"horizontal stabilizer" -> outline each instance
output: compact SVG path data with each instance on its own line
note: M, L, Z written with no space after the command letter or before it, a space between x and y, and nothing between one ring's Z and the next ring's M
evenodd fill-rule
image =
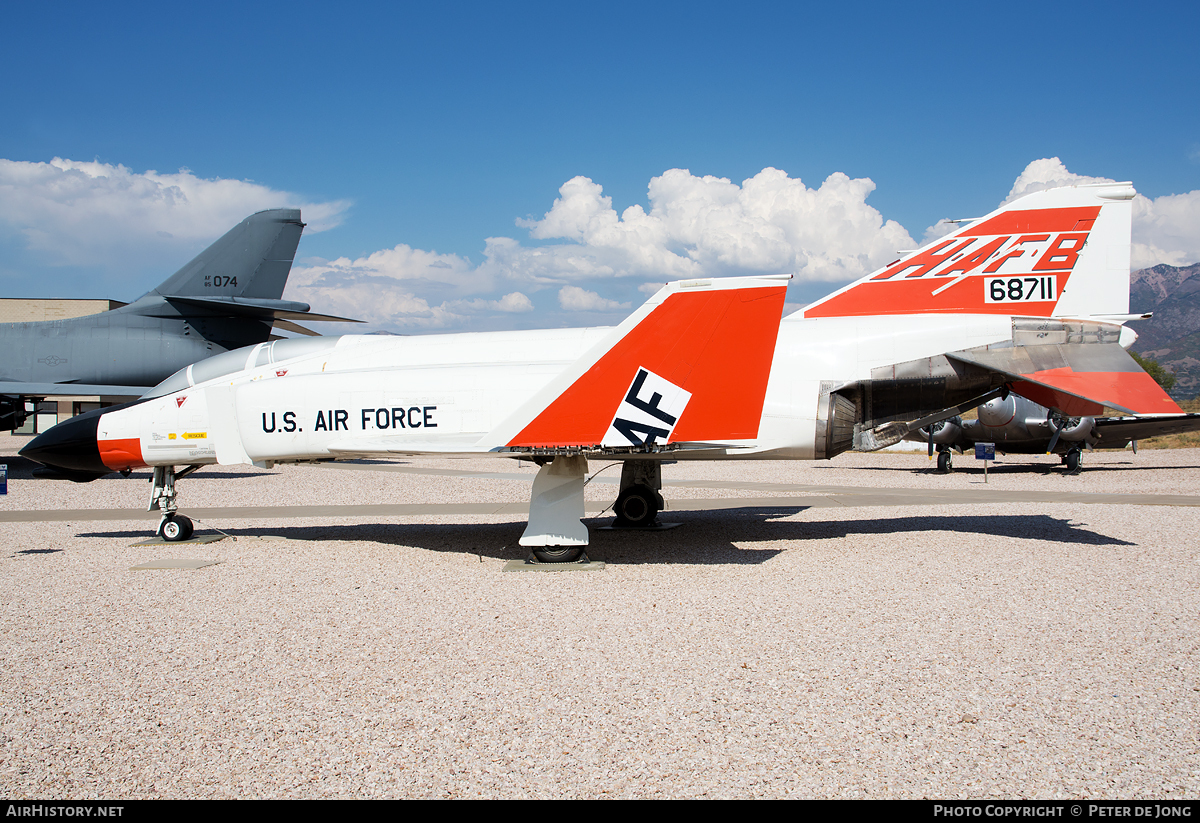
M308 304L302 302L259 298L217 297L166 296L165 300L177 306L181 304L208 309L217 313L266 319L300 319L316 322L352 322L359 323L363 321L335 316L311 313Z
M276 319L274 322L274 328L280 330L289 331L306 336L320 336L319 333L288 320ZM285 339L285 338L273 335L271 339Z
M999 372L1011 378L1010 388L1016 393L1041 405L1059 410L1068 415L1098 415L1106 407L1133 414L1181 413L1180 409L1154 380L1116 343L1092 344L1069 343L1053 345L1033 345L956 352L946 355L951 359Z

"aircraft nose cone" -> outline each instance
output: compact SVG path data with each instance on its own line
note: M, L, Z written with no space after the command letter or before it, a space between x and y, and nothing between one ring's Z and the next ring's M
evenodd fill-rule
M43 464L66 472L94 474L107 474L114 471L101 460L97 439L98 422L102 412L108 410L96 410L75 417L54 426L47 431L37 436L19 451L20 455Z

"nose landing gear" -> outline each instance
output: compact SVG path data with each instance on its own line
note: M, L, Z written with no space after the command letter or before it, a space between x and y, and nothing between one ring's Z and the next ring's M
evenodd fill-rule
M199 469L201 465L190 465L177 473L174 466L158 466L153 468L151 498L147 511L161 510L163 514L156 530L156 535L169 542L177 542L186 540L191 537L194 531L194 525L190 519L178 513L176 482Z

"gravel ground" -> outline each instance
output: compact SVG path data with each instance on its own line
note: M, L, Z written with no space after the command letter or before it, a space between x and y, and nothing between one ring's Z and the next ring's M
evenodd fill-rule
M593 530L591 555L608 563L603 572L502 574L504 561L520 557L521 515L213 520L236 538L205 546L142 546L147 483L115 476L86 485L29 478L29 465L12 455L27 439L0 436L0 460L11 468L0 510L130 508L130 521L1 522L0 583L0 795L12 798L227 797L746 797L1195 798L1200 791L1199 507L1037 503L853 508L760 507L678 512L681 529L650 534ZM1053 458L1002 458L984 481L975 461L961 456L951 476L930 474L924 454L843 455L827 463L681 463L664 468L667 499L821 495L828 486L1197 494L1200 450L1088 454L1082 477L1062 477ZM437 460L358 468L210 469L180 482L182 507L527 501L534 469L508 461ZM135 564L166 557L207 557L222 562L199 570L130 571ZM612 500L617 468L588 487L589 500Z

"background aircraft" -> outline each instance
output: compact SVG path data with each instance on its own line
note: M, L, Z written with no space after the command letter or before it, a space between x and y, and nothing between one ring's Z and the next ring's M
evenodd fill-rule
M931 457L935 448L938 453L938 472L946 473L952 469L952 449L960 453L973 449L976 442L995 443L997 451L1009 454L1060 454L1068 475L1081 472L1083 449L1121 449L1141 439L1200 430L1200 414L1158 415L1143 417L1105 417L1085 416L1069 417L1014 394L1004 397L996 397L979 406L977 419L963 419L957 416L930 425L906 435L905 440L928 443Z
M59 395L100 395L137 397L180 368L219 353L268 340L276 320L292 330L312 333L288 322L292 319L344 320L310 313L308 304L281 299L304 225L298 209L279 209L260 212L245 219L156 288L129 305L103 313L64 320L0 324L0 431L20 427L29 412L27 400Z
M788 275L669 282L618 327L401 337L342 336L280 341L229 352L180 371L128 407L94 411L58 425L29 443L20 454L84 478L137 467L154 467L151 508L164 512L158 531L167 539L184 539L193 527L178 511L176 479L205 464L277 463L404 455L483 455L532 460L541 466L533 484L528 525L520 541L541 561L575 560L589 541L582 519L588 458L625 461L615 511L619 525L651 526L661 506L661 459L825 459L852 448L871 451L897 442L907 434L997 397L1017 393L1072 416L1097 415L1105 406L1137 414L1180 411L1122 347L1133 335L1112 319L1127 317L1132 187L1125 183L1059 188L1023 197L786 318L781 318Z

